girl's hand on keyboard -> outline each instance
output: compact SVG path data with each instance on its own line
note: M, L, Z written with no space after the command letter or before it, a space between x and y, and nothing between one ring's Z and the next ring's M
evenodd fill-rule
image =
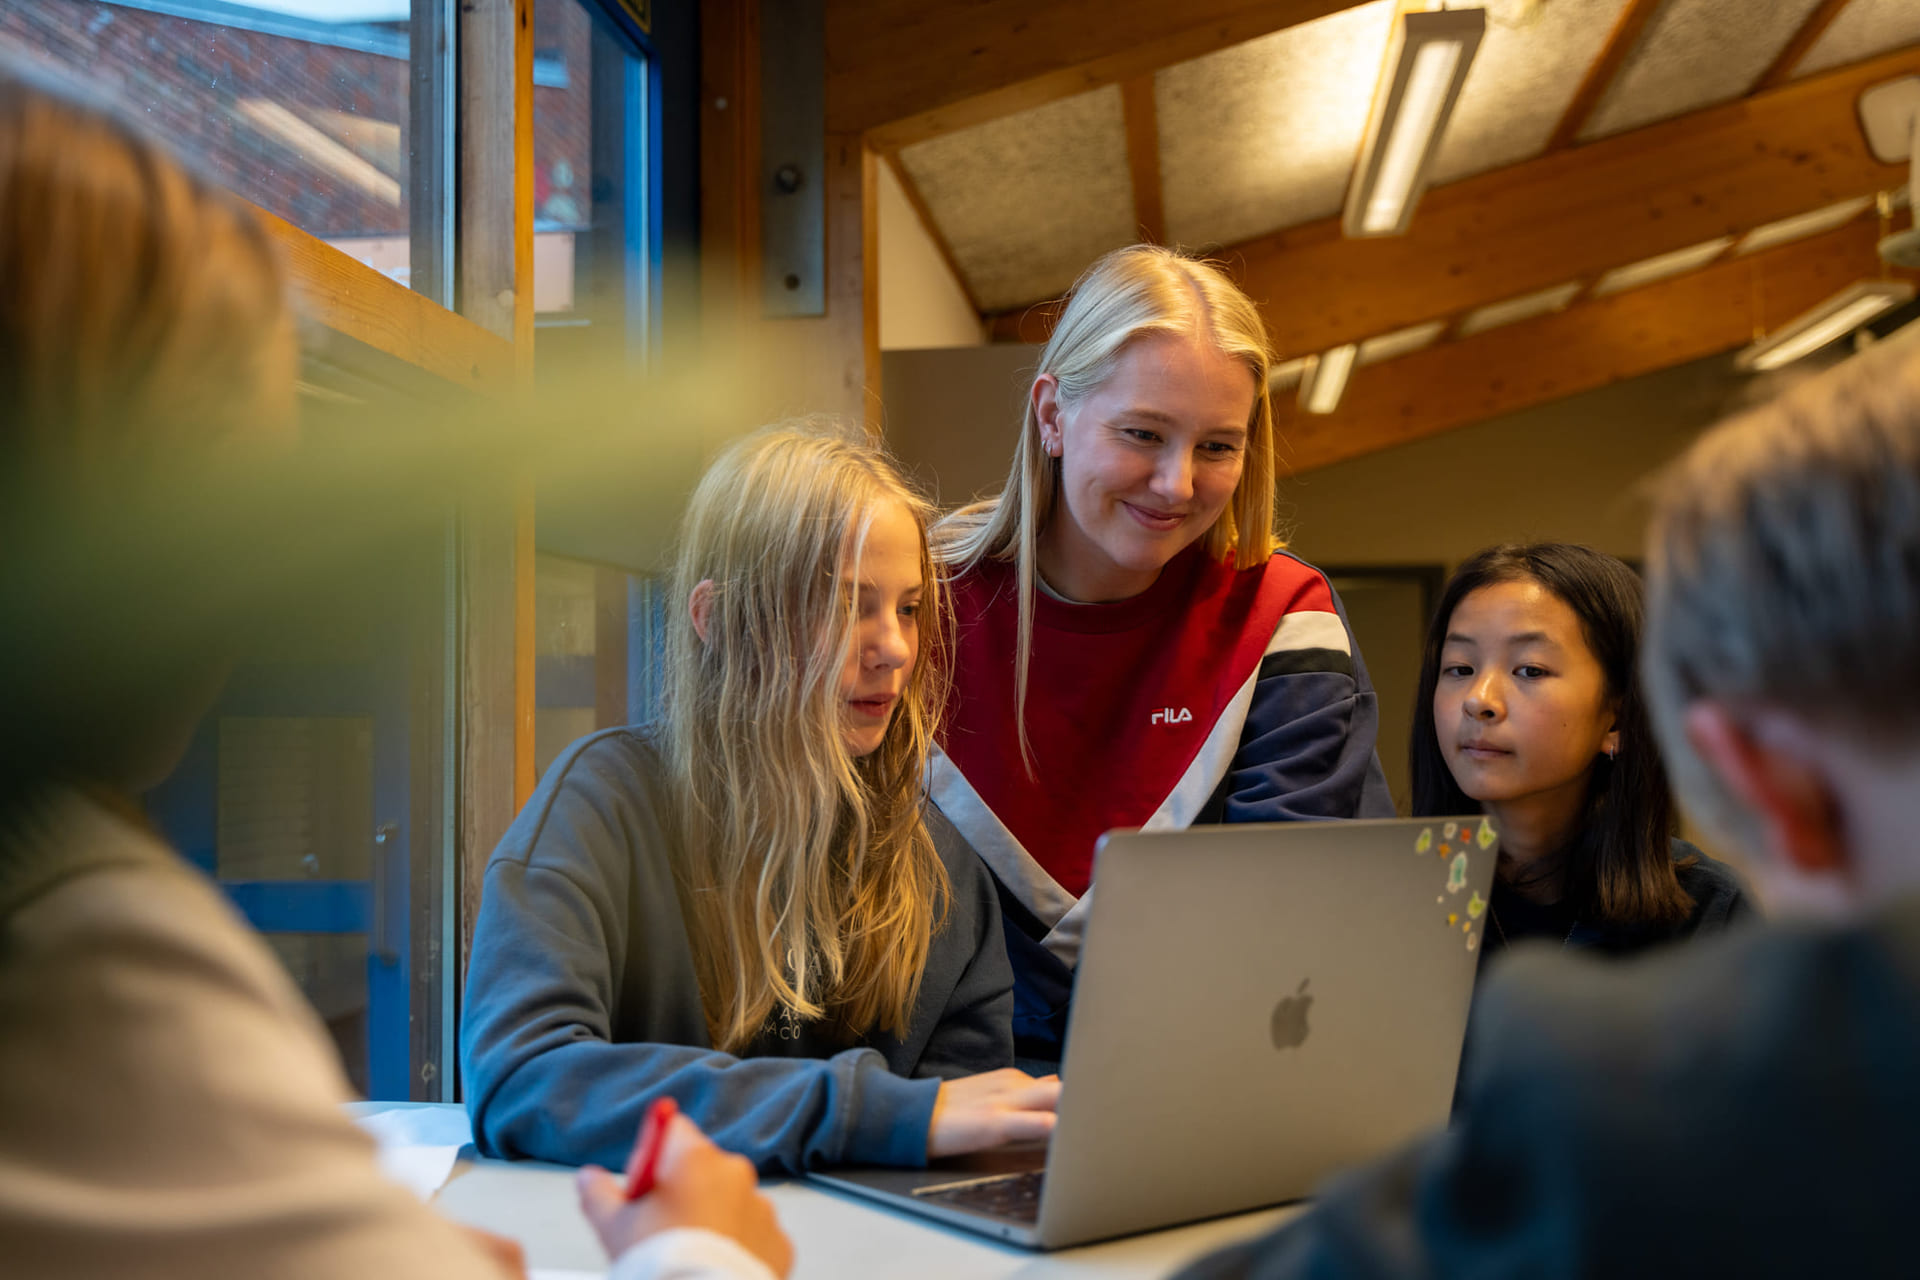
M1036 1078L1016 1069L1008 1068L945 1082L941 1085L931 1121L928 1140L928 1157L953 1155L1049 1137L1053 1129L1060 1087L1058 1075Z

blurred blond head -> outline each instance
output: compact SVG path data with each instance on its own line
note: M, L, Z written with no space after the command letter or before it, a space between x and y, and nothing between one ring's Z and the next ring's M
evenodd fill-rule
M15 465L66 473L92 465L165 458L235 437L286 431L292 416L295 345L280 266L257 217L239 201L198 178L111 111L28 69L0 62L0 395L10 407L4 445Z
M1773 708L1890 756L1920 750L1920 342L1907 335L1792 388L1774 401L1710 431L1669 471L1661 487L1649 540L1649 619L1642 665L1652 716L1682 804L1715 840L1732 849L1753 852L1764 844L1758 817L1702 758L1687 732L1688 709L1703 702L1734 709Z

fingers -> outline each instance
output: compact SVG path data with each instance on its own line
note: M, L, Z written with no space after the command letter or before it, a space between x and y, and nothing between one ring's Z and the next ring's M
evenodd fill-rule
M1036 1141L1051 1137L1058 1118L1050 1111L1007 1111L996 1118L999 1144Z
M1057 1109L1061 1086L1055 1077L1050 1080L1039 1080L1027 1087L1011 1093L1004 1098L1003 1105L1028 1111L1053 1112Z
M619 1180L607 1170L596 1166L585 1166L578 1170L576 1177L576 1188L582 1210L591 1222L597 1225L618 1212L626 1203L624 1188Z

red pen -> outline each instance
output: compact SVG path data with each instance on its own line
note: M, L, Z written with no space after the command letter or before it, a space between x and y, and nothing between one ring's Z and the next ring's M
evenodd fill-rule
M659 1161L669 1127L678 1110L675 1100L668 1095L655 1100L647 1110L626 1168L626 1199L630 1201L643 1197L654 1188Z

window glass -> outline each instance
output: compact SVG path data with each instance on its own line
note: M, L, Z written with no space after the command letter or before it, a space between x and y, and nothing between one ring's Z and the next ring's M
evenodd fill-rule
M445 149L429 142L450 133L437 110L416 130L409 95L430 103L443 68L428 65L416 84L411 50L415 32L446 20L447 0L0 0L0 45L68 71L111 93L208 175L251 201L386 274L444 301L444 270L426 270L444 240L433 219L444 212L444 182L434 179ZM438 56L445 62L445 40L435 40Z
M658 268L657 87L650 62L634 38L597 7L575 0L536 0L534 100L535 160L534 304L544 329L596 328L599 334L562 339L562 352L591 341L597 351L642 358L654 338Z
M660 591L654 578L550 553L536 558L536 768L541 776L569 743L595 730L647 720L657 711L661 636Z

